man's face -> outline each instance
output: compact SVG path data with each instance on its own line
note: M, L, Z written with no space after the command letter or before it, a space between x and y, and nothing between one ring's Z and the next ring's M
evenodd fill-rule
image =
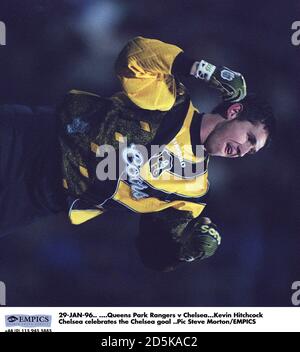
M264 125L261 123L253 124L248 121L241 121L234 118L233 119L225 120L218 124L214 130L209 135L205 143L205 147L208 153L213 156L229 157L233 158L236 157L240 157L258 152L265 144L269 133L264 129Z

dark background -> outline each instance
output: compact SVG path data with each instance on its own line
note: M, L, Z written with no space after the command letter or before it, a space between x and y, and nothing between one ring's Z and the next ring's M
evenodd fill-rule
M7 46L0 47L0 103L19 103L37 105L55 105L69 89L74 88L95 92L107 96L120 89L113 71L114 59L127 40L138 35L155 38L179 45L192 57L227 66L243 73L250 89L259 92L273 104L278 120L278 135L272 146L255 156L237 160L211 159L210 164L211 198L206 213L218 224L223 236L222 246L215 256L204 262L186 266L173 273L155 273L143 268L133 243L138 229L138 216L130 213L110 213L79 227L72 227L63 215L45 219L0 240L0 280L7 284L7 305L12 306L290 306L292 282L300 279L299 193L297 164L299 160L299 96L300 48L291 45L291 23L300 19L300 4L298 0L280 1L194 0L132 1L72 0L1 0L0 19L7 24ZM210 111L218 101L217 93L196 82L188 82L196 106L203 111Z

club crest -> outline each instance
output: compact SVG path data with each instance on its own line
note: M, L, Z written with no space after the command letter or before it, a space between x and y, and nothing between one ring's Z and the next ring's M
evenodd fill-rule
M149 162L150 168L151 173L154 178L158 178L162 173L173 168L173 159L170 153L166 150L165 150L160 153L150 158Z

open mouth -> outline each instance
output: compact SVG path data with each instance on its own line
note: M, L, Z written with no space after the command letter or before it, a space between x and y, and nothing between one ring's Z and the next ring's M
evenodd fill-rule
M225 153L228 155L233 155L234 151L234 150L230 143L227 143L225 149Z

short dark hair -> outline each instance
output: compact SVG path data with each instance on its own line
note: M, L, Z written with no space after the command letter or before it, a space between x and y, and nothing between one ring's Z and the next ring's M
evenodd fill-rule
M238 114L237 119L240 120L249 121L254 124L262 123L267 131L268 135L266 145L269 145L274 136L276 129L276 122L273 111L272 107L263 98L259 97L255 94L248 94L244 99L239 102L243 105L243 110ZM235 104L231 102L223 102L213 109L212 113L220 114L222 117L227 118L227 111L231 105Z

